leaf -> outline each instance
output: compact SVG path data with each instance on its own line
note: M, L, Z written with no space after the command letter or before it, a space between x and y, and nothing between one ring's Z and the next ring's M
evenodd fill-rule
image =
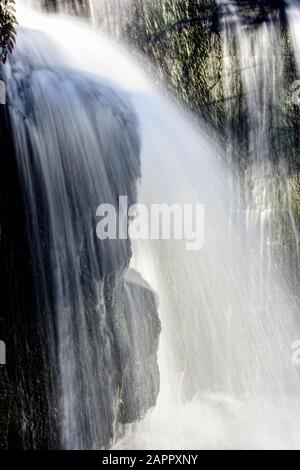
M0 0L0 52L0 62L5 63L7 59L8 53L12 53L16 40L16 33L15 26L17 22L15 14L15 0Z

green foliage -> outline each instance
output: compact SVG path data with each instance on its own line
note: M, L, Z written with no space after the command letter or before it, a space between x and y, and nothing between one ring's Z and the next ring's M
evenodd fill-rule
M17 22L15 14L15 0L0 0L0 62L5 63L7 58L8 54L12 52L15 44L16 37L16 33L15 26Z
M216 13L218 4L216 0L150 0L146 2L142 0L130 1L131 9L127 16L129 23L125 29L129 42L135 44L147 54L155 65L160 75L160 80L184 103L193 110L218 126L222 122L223 102L221 77L222 55L219 33L216 27Z

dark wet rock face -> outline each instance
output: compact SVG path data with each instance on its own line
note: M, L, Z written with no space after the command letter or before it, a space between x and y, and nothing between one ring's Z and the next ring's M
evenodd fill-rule
M2 381L1 395L0 426L3 438L0 445L10 448L32 449L65 448L87 449L109 447L114 437L116 425L131 422L140 418L155 404L159 388L159 373L157 363L157 352L160 329L156 298L150 287L136 274L126 274L131 256L130 240L99 240L96 235L96 209L101 204L113 204L118 215L118 196L127 196L129 205L136 201L136 187L140 172L140 142L138 121L127 100L106 85L74 72L58 72L49 67L24 38L20 42L6 72L8 103L1 111L1 160L0 222L1 226L1 327L7 343L7 365L0 372L6 379Z
M121 396L118 412L119 422L125 424L141 419L150 408L154 407L159 390L159 372L157 362L158 343L161 327L157 312L158 300L155 293L136 271L129 269L125 276L125 282L122 286L123 293L118 292L113 307L111 320L115 336L117 340L118 362L121 380L120 384ZM129 366L133 360L134 367Z

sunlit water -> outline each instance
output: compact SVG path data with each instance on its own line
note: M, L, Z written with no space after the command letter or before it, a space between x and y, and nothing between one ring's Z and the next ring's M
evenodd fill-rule
M222 153L206 125L196 125L187 114L164 97L162 91L156 89L130 54L84 24L59 17L53 18L18 7L18 14L22 30L19 34L20 44L24 34L34 45L36 57L54 67L60 67L92 73L95 80L104 80L132 104L138 116L142 137L141 161L143 166L138 200L148 206L152 203L204 204L205 210L205 242L202 250L187 252L184 241L136 241L133 245L134 256L131 263L159 295L159 312L163 328L159 353L161 388L156 407L140 422L118 431L114 444L116 448L296 448L300 446L300 386L297 367L291 361L291 344L300 334L288 288L278 274L267 271L261 257L260 240L255 227L240 216L234 221L228 215L237 209L235 200L228 184L229 178L222 164ZM24 28L32 28L38 31L33 33Z

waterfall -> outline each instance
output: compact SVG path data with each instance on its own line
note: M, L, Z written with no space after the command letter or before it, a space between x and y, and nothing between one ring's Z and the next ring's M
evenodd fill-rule
M90 11L91 13L91 18L93 25L100 27L102 31L105 31L116 36L119 36L123 25L126 21L127 16L128 12L128 8L131 3L131 0L108 0L89 0Z
M286 142L289 138L285 132L285 117L282 111L286 100L287 89L285 83L286 79L281 41L280 12L269 13L261 25L256 28L249 28L239 9L231 1L225 1L221 3L225 12L223 41L228 44L231 40L231 48L224 50L224 74L226 96L236 96L236 85L232 79L234 66L229 54L235 54L241 74L241 84L243 92L243 98L247 120L247 150L249 163L244 180L243 191L248 221L258 226L260 250L263 263L268 263L270 268L272 263L271 246L280 243L276 234L278 229L276 220L282 218L284 224L292 234L294 250L299 255L299 237L291 206L291 193L289 185L289 162L286 156ZM233 108L237 104L230 99L227 106L230 126L230 121L235 112ZM238 149L231 148L231 153ZM230 155L231 162L234 157Z
M266 173L270 167L268 160L271 145L268 125L277 113L264 108L265 98L276 103L276 77L282 77L282 62L275 49L278 32L275 21L262 26L258 34L246 34L239 18L234 25L225 23L224 43L229 49L234 34L240 66L245 71L249 54L254 63L249 72L241 73L249 125L248 138L252 167L246 186L246 212L240 211L240 202L233 192L230 164L224 164L225 157L211 129L203 123L196 123L189 114L164 96L126 50L117 46L103 35L78 21L38 14L19 6L18 12L20 25L16 51L5 68L11 122L21 183L24 191L32 250L38 285L47 303L50 322L47 329L57 363L54 381L60 416L60 445L65 448L99 448L113 445L117 448L296 448L299 444L299 374L291 359L291 346L299 325L293 306L293 299L282 270L275 270L269 250L272 235L268 215L272 211L276 181L265 190ZM202 250L189 252L182 240L133 240L131 244L118 241L101 245L95 238L95 210L101 202L116 204L119 194L128 194L132 202L138 201L150 209L151 204L203 204L205 211L205 240ZM162 328L159 351L160 389L157 401L156 348L160 327L156 315L156 296ZM123 315L107 307L106 295L117 294ZM293 226L287 197L284 207ZM223 87L230 92L232 84L230 77ZM223 61L231 71L233 64L225 56ZM268 61L263 66L254 62L262 57ZM280 180L286 171L278 164ZM125 382L126 393L119 398ZM131 374L126 377L128 360ZM108 289L111 281L116 289ZM226 153L233 159L230 148Z
M300 38L299 29L300 13L299 6L296 1L290 0L288 2L287 13L292 40L293 43L296 62L297 64L298 74L300 70Z
M130 243L126 240L98 240L96 236L96 208L101 203L117 205L119 195L126 195L130 205L136 201L136 185L140 172L140 141L138 120L129 99L106 79L78 70L71 70L60 51L59 40L64 41L64 27L68 25L62 22L60 31L62 35L56 43L46 32L20 28L18 33L19 39L14 55L5 70L9 110L17 161L24 198L28 236L31 240L31 262L35 276L34 284L37 295L42 298L39 308L40 335L45 338L45 362L41 367L42 375L51 368L50 389L62 420L58 425L60 434L58 446L78 449L108 447L113 439L115 425L140 418L150 406L155 404L159 381L156 363L156 353L160 325L156 312L156 299L150 288L137 277L126 273L131 254ZM33 15L34 21L43 21L43 17ZM28 428L24 425L24 436L31 432ZM39 446L39 442L33 439L33 446ZM144 312L137 314L141 304ZM135 302L135 311L132 307L132 296ZM52 19L49 24L54 32ZM34 381L34 376L27 379Z

